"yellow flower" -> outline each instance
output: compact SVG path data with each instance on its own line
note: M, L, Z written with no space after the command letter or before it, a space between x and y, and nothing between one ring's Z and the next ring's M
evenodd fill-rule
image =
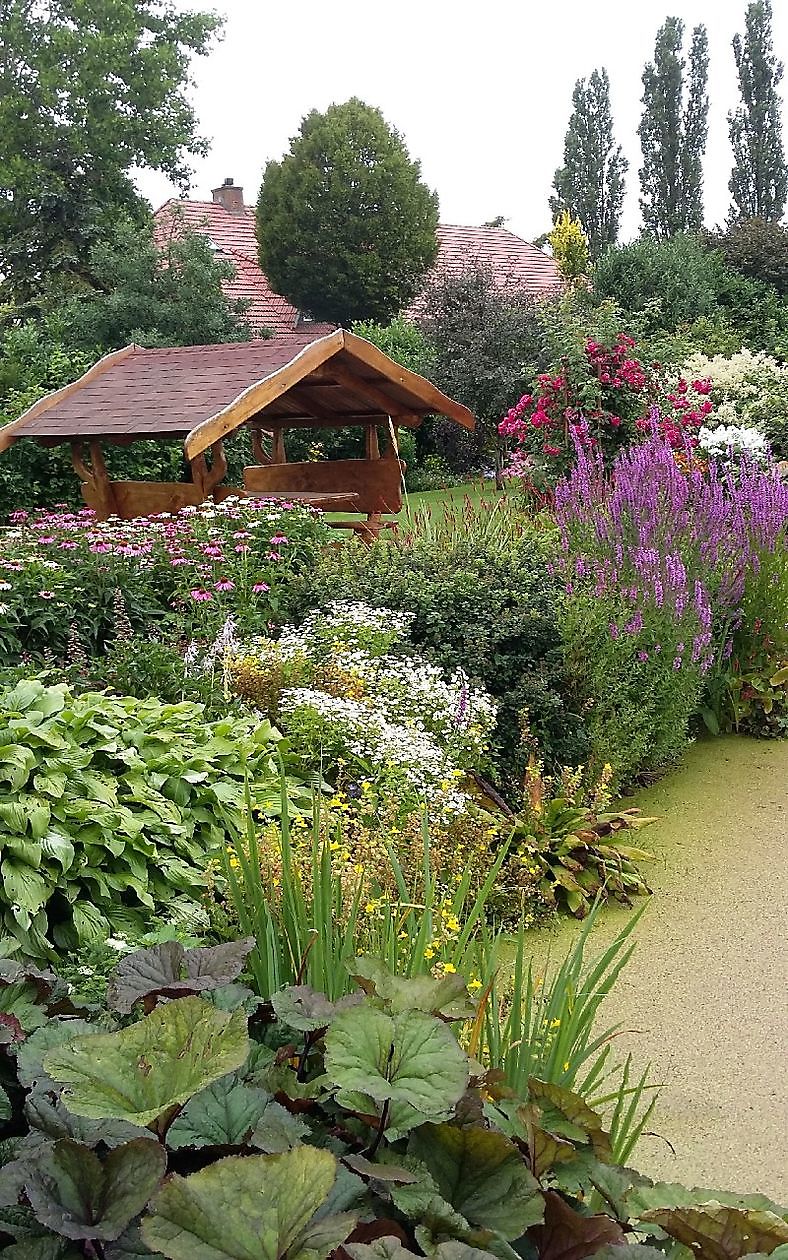
M559 1018L557 1018L550 1021L550 1028L553 1029L560 1027L561 1021Z
M468 990L471 992L475 992L481 989L482 985L480 979L472 979L468 984Z
M425 959L430 960L434 957L435 951L432 946L428 946L424 951L424 955Z
M456 974L456 967L448 962L443 964L443 974Z
M447 931L454 933L459 932L460 928L459 920L454 916L452 915L446 918L445 924Z

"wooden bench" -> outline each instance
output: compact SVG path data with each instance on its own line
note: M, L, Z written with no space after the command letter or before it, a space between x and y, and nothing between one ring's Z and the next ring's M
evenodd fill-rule
M402 476L405 465L394 456L375 459L350 459L313 462L281 463L249 466L244 469L244 487L247 492L265 494L307 493L316 495L338 493L353 494L354 509L366 514L366 520L345 520L328 522L332 527L352 530L366 541L372 541L383 528L396 528L396 522L383 520L383 513L397 513L402 505Z

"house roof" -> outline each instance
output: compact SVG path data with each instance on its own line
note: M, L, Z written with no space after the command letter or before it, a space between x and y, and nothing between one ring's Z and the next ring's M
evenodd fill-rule
M189 459L253 418L273 427L317 427L381 422L389 415L406 427L416 427L426 413L442 414L468 429L475 425L471 413L425 380L397 364L370 343L341 329L316 339L312 332L287 333L271 339L219 345L150 349L132 345L103 357L76 382L43 398L0 432L0 452L23 436L51 442L98 438L121 440L162 437L182 439Z
M503 227L474 227L450 225L440 225L438 229L439 249L437 266L456 271L464 270L470 260L477 260L490 266L496 281L501 287L510 286L524 288L536 296L541 296L559 287L562 281L554 259L535 246Z
M258 334L267 329L276 334L299 331L304 327L298 311L283 297L272 290L258 263L254 209L245 205L242 212L231 212L216 202L190 201L170 199L155 214L156 231L160 240L172 233L176 235L180 224L206 236L216 248L217 256L230 262L235 269L235 277L223 285L228 298L248 301L246 318ZM305 328L312 338L332 331L335 325L308 321Z
M224 284L228 297L249 301L247 318L257 332L269 327L274 333L300 331L304 326L297 310L284 298L273 291L259 265L253 208L247 205L241 210L230 211L218 202L169 200L156 212L155 219L160 238L169 232L177 232L179 222L207 236L217 249L217 255L227 259L236 269L236 277ZM512 286L524 289L536 297L544 296L560 286L561 280L555 261L540 249L504 228L442 225L438 228L439 251L436 266L458 271L478 260L489 265L500 287ZM334 326L323 323L309 323L308 328L313 337L329 332ZM418 298L411 311L418 309Z

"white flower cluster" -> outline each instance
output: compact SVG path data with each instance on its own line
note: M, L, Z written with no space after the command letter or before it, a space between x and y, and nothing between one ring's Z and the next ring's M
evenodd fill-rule
M709 456L724 461L743 456L760 463L768 462L770 452L767 440L758 430L740 425L722 425L717 428L711 429L705 426L700 429L698 436L699 447Z
M300 684L283 691L279 707L299 730L343 750L345 756L355 757L385 777L399 777L410 791L451 812L461 811L468 799L456 786L463 772L483 762L497 715L497 704L483 688L472 686L466 673L460 668L451 675L412 652L390 651L401 643L413 616L367 605L336 602L325 612L315 611L300 628L286 627L278 643L263 639L244 646L240 652L270 662L272 653L288 663L297 659L306 667L306 677L299 671ZM320 689L320 673L332 665L354 683L352 699Z
M740 352L731 356L718 355L709 357L699 353L693 355L684 363L683 373L689 381L700 379L711 380L711 397L714 407L705 422L706 429L741 428L770 433L776 421L783 427L788 420L788 364L782 364L764 352L756 352L743 348Z
M432 735L422 729L390 722L380 710L364 702L331 696L317 689L295 688L285 692L282 699L282 711L296 721L305 719L332 744L340 743L344 754L356 758L369 767L370 772L403 779L411 792L420 798L439 805L442 812L453 814L462 813L468 798L457 786L458 770Z

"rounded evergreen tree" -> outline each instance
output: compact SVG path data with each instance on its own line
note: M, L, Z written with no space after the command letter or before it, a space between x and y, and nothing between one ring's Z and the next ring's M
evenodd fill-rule
M437 254L438 197L422 182L420 164L411 159L401 137L386 123L380 111L355 98L320 113L314 110L305 118L284 159L267 163L257 205L257 233L260 263L273 288L312 317L348 326L355 319L387 321L412 302Z

